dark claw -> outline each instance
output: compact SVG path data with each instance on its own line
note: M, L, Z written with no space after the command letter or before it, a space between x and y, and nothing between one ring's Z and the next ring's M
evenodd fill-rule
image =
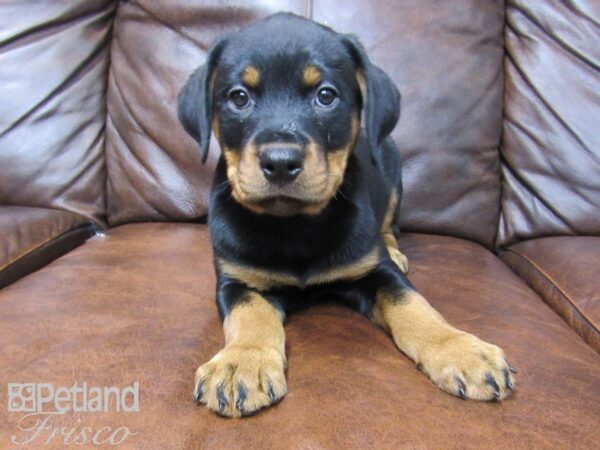
M485 378L485 382L490 386L491 386L494 391L494 395L495 399L499 399L500 397L500 390L498 385L491 373L487 372Z
M195 403L200 404L202 400L201 400L204 393L204 386L205 380L201 380L198 385L195 392L194 397Z
M236 408L241 411L243 408L244 403L247 397L247 389L245 385L243 383L239 383L238 386L238 398L236 402Z
M416 367L418 371L422 371L423 369L423 365L420 363L419 362L416 366Z
M226 407L228 406L228 402L224 392L222 384L217 385L217 396L219 412L223 412Z
M272 403L273 403L276 401L276 397L274 391L273 386L271 382L269 382L268 385L268 395Z
M518 373L517 369L512 366L507 360L505 360L506 364L507 364L510 371L514 374Z
M510 374L508 369L503 369L503 373L505 381L505 387L508 389L512 390L514 389L514 385L513 384L510 380Z
M456 375L455 380L458 385L458 394L461 399L466 400L466 386L462 379L461 379L457 376Z

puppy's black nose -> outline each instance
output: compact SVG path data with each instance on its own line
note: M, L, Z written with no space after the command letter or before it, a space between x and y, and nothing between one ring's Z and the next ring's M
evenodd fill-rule
M287 147L270 147L259 152L259 161L261 169L266 179L273 183L282 185L289 183L296 179L303 169L303 153L300 149Z

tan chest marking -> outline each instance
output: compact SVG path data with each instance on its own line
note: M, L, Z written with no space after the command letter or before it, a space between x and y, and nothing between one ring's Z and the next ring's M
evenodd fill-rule
M362 278L364 276L378 265L380 259L378 248L374 247L367 255L356 261L347 265L331 268L320 273L310 277L306 283L308 285L325 284L343 280L350 281Z
M245 284L249 287L260 291L264 291L269 289L288 286L303 288L312 285L326 284L344 280L352 281L361 278L376 267L379 262L379 252L376 246L372 251L358 260L347 265L330 268L319 273L309 277L305 280L288 274L251 267L229 262L222 259L218 260L219 267L222 273L227 276Z
M295 277L286 274L238 264L227 261L219 258L218 263L220 269L223 274L246 285L251 288L263 291L273 288L285 286L296 286L300 287L300 281Z

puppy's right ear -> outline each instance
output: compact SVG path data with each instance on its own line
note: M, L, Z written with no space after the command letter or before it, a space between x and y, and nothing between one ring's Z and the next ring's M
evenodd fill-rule
M206 62L192 73L187 82L179 94L178 99L178 117L183 127L200 145L201 159L204 164L208 155L211 131L212 111L212 79L219 60L226 43L226 39L221 39L209 52Z

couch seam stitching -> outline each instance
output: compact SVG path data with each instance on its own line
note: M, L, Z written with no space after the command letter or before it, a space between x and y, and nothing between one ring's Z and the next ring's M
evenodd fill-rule
M566 301L575 310L579 313L579 314L591 328L600 334L600 330L594 324L589 321L588 317L584 313L569 297L557 284L553 282L551 277L550 277L541 269L537 265L521 254L511 249L507 249L506 252L509 252L517 256L538 272ZM542 294L542 298L544 297Z
M94 226L93 222L88 222L67 230L61 233L46 240L42 243L22 254L5 265L0 268L0 274L14 264L33 253L37 251L41 248L62 237L74 231L81 229L91 227L93 230Z

